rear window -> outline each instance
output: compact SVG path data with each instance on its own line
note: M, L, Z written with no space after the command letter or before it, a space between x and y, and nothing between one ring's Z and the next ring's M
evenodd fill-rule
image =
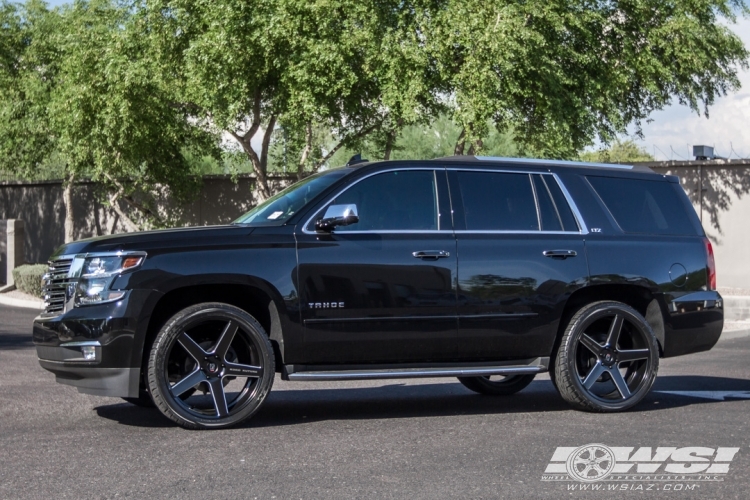
M679 186L664 181L588 176L588 180L623 231L631 233L678 235L693 235L697 233L686 212L686 205L675 188Z

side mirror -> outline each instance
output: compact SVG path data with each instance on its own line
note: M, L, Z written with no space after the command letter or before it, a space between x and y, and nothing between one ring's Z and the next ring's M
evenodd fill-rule
M315 226L317 230L324 231L330 231L337 226L344 226L356 223L359 221L356 204L348 204L344 205L332 205L328 207L322 219L317 219Z

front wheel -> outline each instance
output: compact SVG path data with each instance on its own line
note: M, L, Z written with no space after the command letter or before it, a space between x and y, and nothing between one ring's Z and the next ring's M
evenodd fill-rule
M585 306L572 317L564 332L554 365L554 379L560 395L574 408L597 412L610 412L626 410L640 402L650 390L656 378L659 362L659 351L657 341L649 324L637 311L623 303L611 301L600 301Z
M529 385L535 377L535 374L527 375L491 376L469 377L458 377L458 380L467 388L475 392L486 395L511 395L520 391Z
M185 308L167 322L156 337L149 358L147 378L153 402L164 415L183 427L191 429L222 428L239 424L254 414L264 401L273 384L275 364L273 350L265 330L254 318L242 309L224 303L204 303Z

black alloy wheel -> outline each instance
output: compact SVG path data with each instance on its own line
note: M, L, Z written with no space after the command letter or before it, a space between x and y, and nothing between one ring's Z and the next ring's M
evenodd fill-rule
M623 303L611 301L602 301L586 305L573 316L564 332L554 365L554 378L559 392L564 399L575 408L588 411L603 412L621 411L632 407L642 400L650 390L656 378L659 362L659 350L656 338L648 322L634 309Z
M475 392L486 395L511 395L520 391L529 385L535 377L535 373L526 375L491 376L469 377L458 377L458 380L467 388Z
M152 401L164 415L183 427L191 429L220 428L236 425L253 415L259 408L269 393L274 380L275 361L272 347L265 331L255 319L242 309L224 303L204 303L189 307L179 312L167 322L156 337L149 358L147 378Z

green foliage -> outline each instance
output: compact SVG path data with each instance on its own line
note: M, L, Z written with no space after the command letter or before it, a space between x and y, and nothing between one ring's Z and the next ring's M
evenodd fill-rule
M371 159L431 158L459 153L572 158L597 140L609 145L632 124L638 134L641 121L674 99L704 114L717 97L738 88L737 69L747 67L748 52L725 24L748 12L743 0L644 0L593 2L586 0L310 0L81 0L51 11L40 0L29 0L26 4L0 3L0 170L29 178L55 172L66 177L87 176L104 183L107 200L115 207L125 202L137 223L162 226L169 217L155 209L158 197L186 201L197 189L196 174L255 172L260 197L271 195L267 173L313 171L323 165L342 164L358 150ZM617 143L606 152L607 158L640 158L640 153ZM239 149L220 151L217 145L220 132L234 138ZM251 144L257 133L263 140L259 151Z
M621 141L617 139L610 147L592 151L583 152L580 156L581 160L591 162L618 163L625 163L655 161L655 158L632 140Z
M3 24L10 27L2 33L10 39L0 82L0 113L4 119L0 125L0 162L5 170L31 179L50 169L66 179L89 177L105 185L106 199L133 227L162 225L169 216L156 211L155 198L166 195L177 201L185 201L197 194L200 180L192 173L186 156L218 156L217 135L202 124L189 120L187 111L178 104L168 80L149 53L150 46L143 34L144 17L139 12L120 5L113 0L78 1L50 11L42 2L32 1L22 6L3 4ZM125 201L126 211L119 209Z
M736 12L748 12L742 0L679 0L665 3L661 0L594 2L586 0L532 0L521 2L506 0L446 0L422 29L426 36L426 49L433 55L452 100L453 119L465 129L470 143L485 137L489 119L502 131L513 130L520 147L532 147L539 155L550 157L573 157L596 138L608 143L633 123L637 128L650 113L667 105L673 97L697 111L704 110L719 96L738 87L737 66L746 67L748 54L740 39L723 24L721 18L733 20Z
M43 264L32 264L30 265L22 265L12 270L13 278L17 289L23 292L40 298L43 296L42 289L42 278L47 271L48 266Z

